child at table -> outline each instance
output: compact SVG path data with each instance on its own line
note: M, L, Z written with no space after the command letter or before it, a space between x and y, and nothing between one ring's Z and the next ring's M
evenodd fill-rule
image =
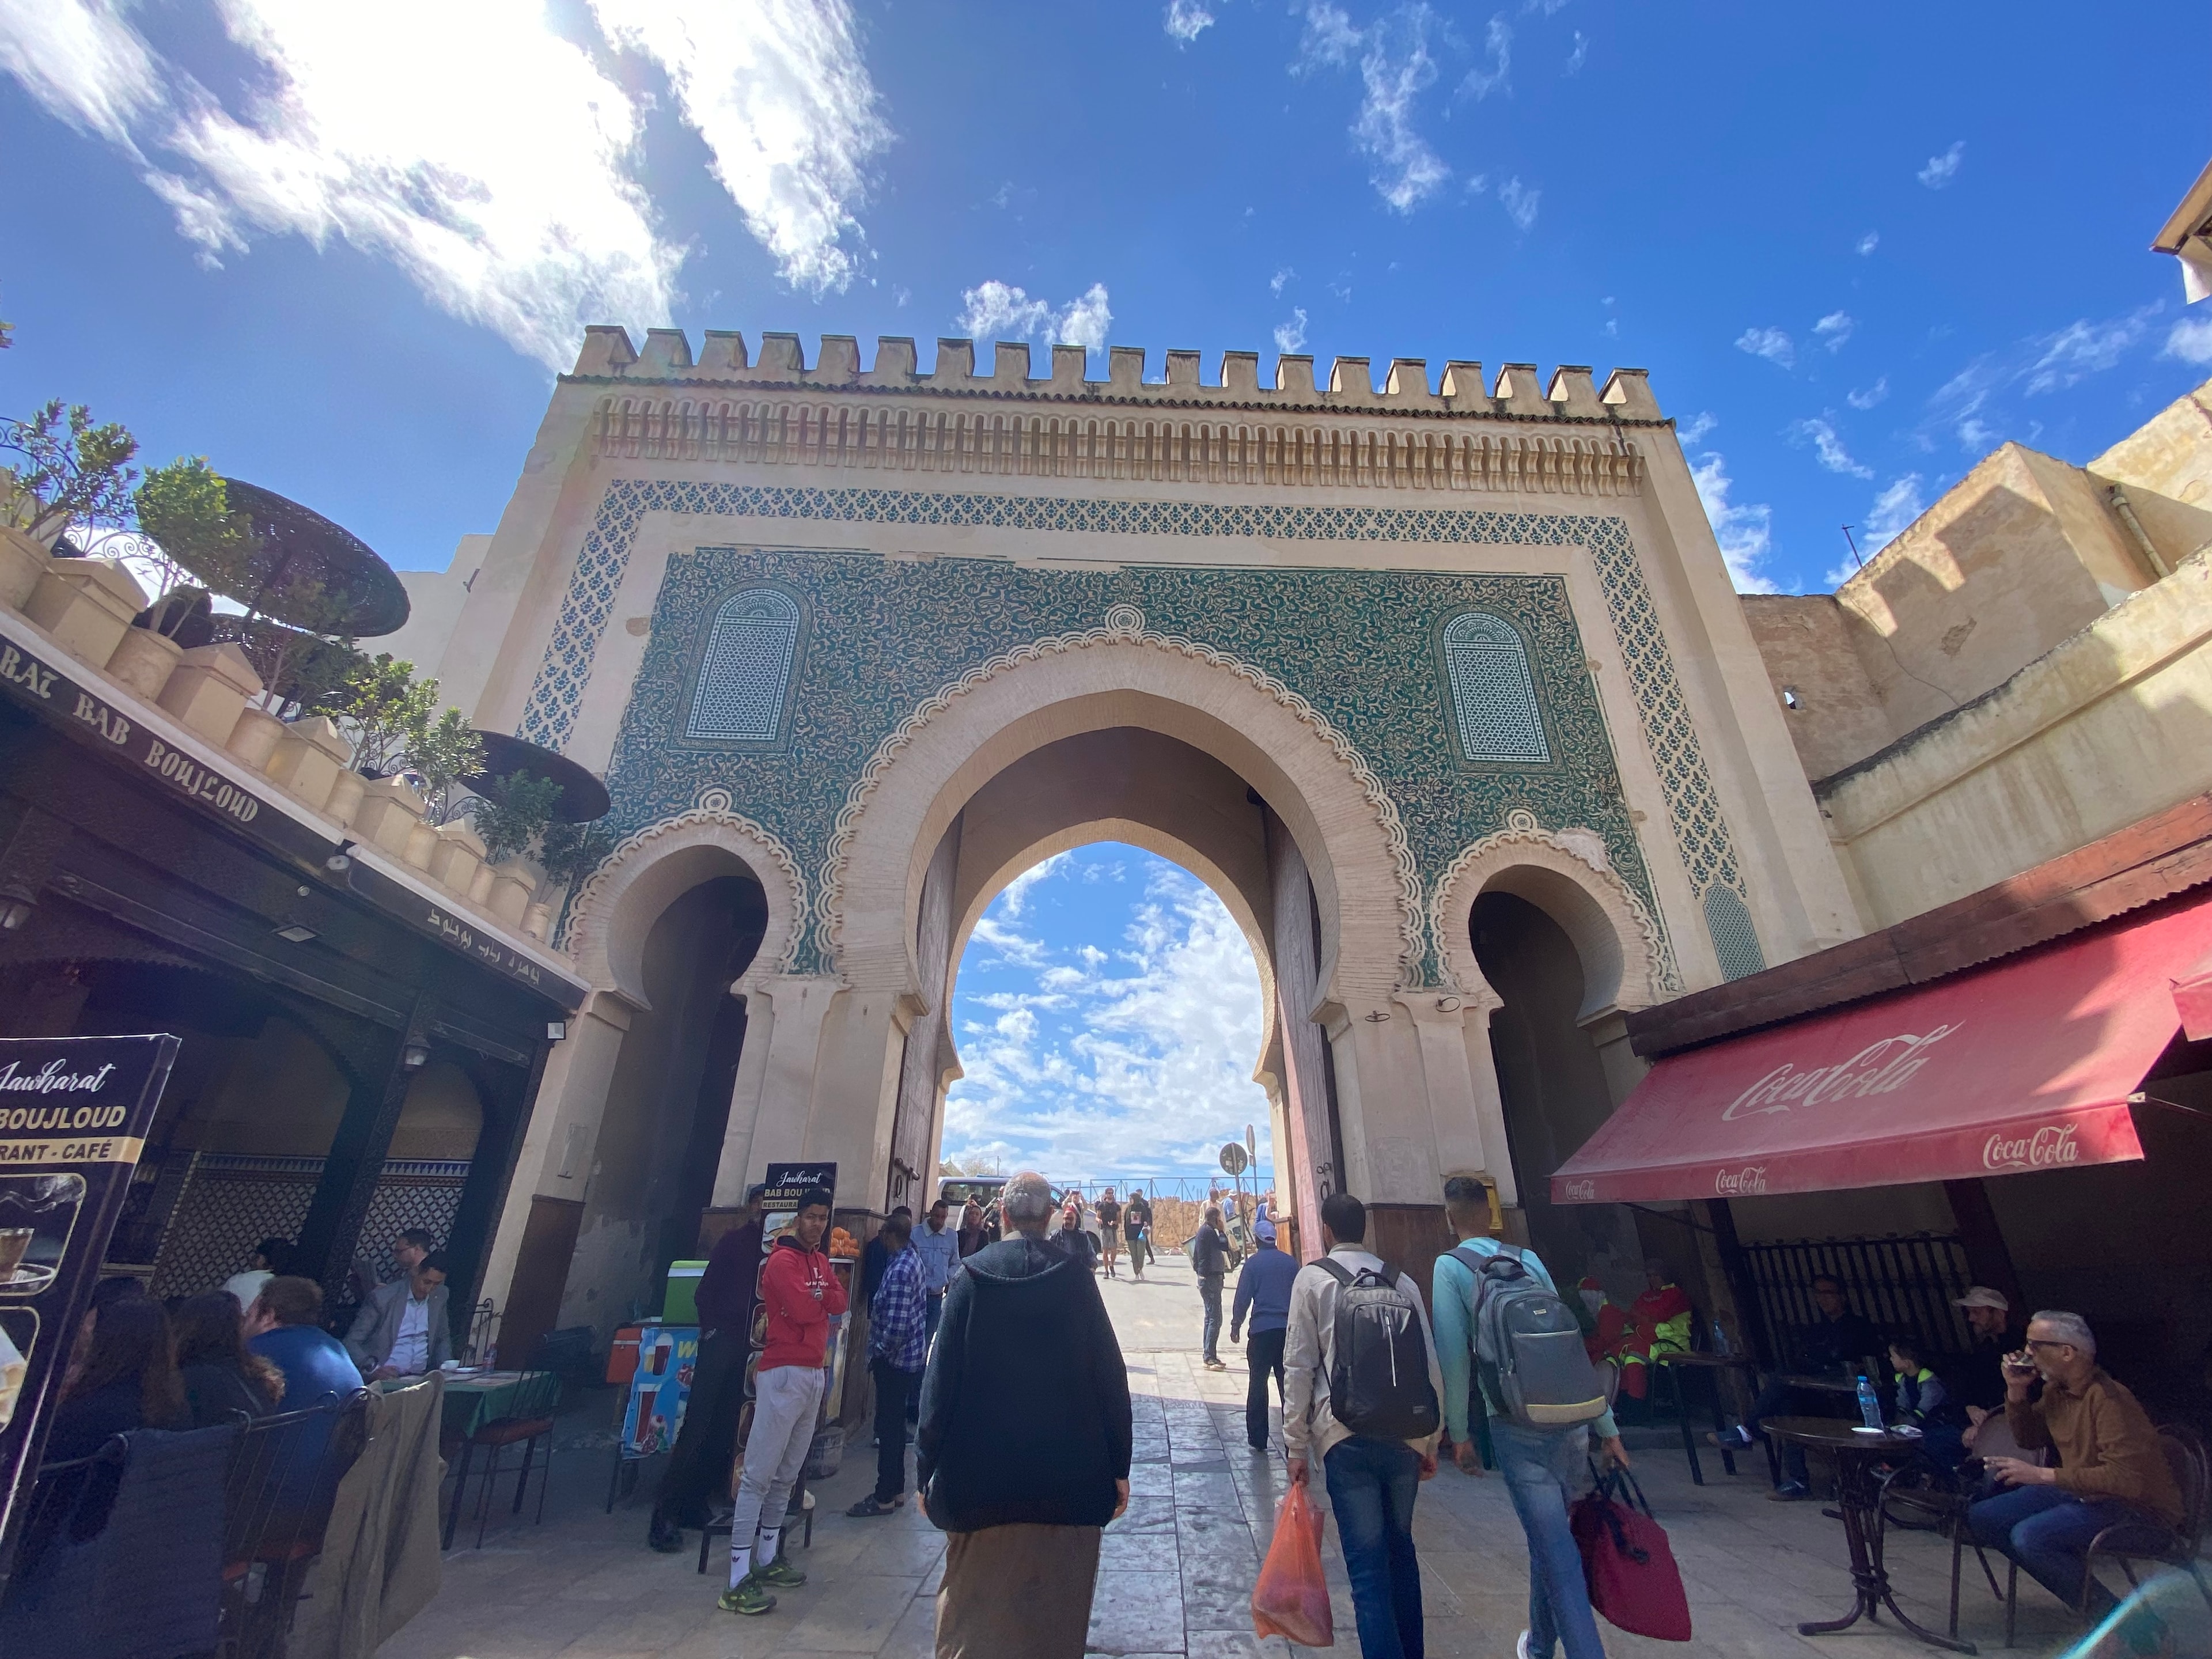
M1919 1429L1925 1454L1947 1470L1955 1470L1965 1457L1963 1434L1966 1421L1964 1407L1952 1398L1943 1382L1925 1364L1917 1340L1898 1337L1888 1344L1889 1362L1896 1374L1896 1407L1893 1425Z

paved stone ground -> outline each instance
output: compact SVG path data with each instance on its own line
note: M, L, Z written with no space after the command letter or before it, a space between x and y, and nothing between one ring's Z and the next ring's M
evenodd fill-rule
M848 1521L842 1509L872 1486L873 1460L863 1441L819 1491L813 1546L795 1553L811 1580L763 1619L738 1620L715 1608L726 1560L653 1555L642 1544L654 1465L634 1501L602 1514L611 1450L594 1448L562 1452L544 1525L516 1524L502 1506L481 1551L465 1524L437 1601L380 1650L381 1659L801 1659L817 1654L922 1659L930 1653L943 1539L910 1506L892 1518ZM1171 1257L1140 1286L1114 1280L1104 1288L1127 1355L1137 1421L1130 1512L1107 1531L1089 1642L1102 1655L1290 1659L1290 1645L1251 1636L1248 1599L1284 1487L1280 1455L1254 1456L1243 1443L1242 1353L1224 1346L1231 1370L1208 1373L1197 1364L1198 1299L1184 1264ZM1850 1599L1842 1529L1811 1504L1767 1504L1763 1458L1731 1480L1708 1457L1708 1486L1693 1487L1672 1428L1632 1435L1638 1470L1684 1571L1698 1635L1687 1649L1603 1632L1613 1659L1692 1654L1760 1659L1896 1659L1932 1653L1883 1623L1826 1638L1799 1638L1796 1621L1835 1616ZM1501 1482L1445 1469L1423 1488L1416 1515L1431 1655L1507 1659L1526 1618L1526 1548ZM1940 1626L1948 1595L1948 1549L1931 1538L1911 1534L1893 1540L1890 1564L1901 1601L1923 1622ZM2064 1646L2060 1611L2032 1584L2022 1590L2021 1653L2050 1655ZM1968 1558L1961 1632L1990 1651L2002 1643L2002 1613ZM1326 1542L1340 1653L1358 1650L1333 1522ZM602 1429L614 1400L606 1394L562 1425L568 1441Z

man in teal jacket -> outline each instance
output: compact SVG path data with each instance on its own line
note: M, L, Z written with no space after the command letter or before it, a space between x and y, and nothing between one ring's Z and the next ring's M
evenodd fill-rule
M1530 1550L1529 1627L1520 1635L1516 1659L1550 1659L1562 1647L1567 1659L1603 1659L1603 1650L1588 1595L1580 1554L1569 1527L1568 1503L1586 1478L1589 1434L1594 1429L1606 1459L1625 1467L1629 1462L1610 1409L1589 1424L1558 1428L1529 1427L1498 1414L1486 1397L1489 1435ZM1475 1277L1467 1263L1449 1252L1437 1258L1432 1280L1434 1333L1443 1374L1446 1425L1461 1469L1476 1474L1481 1469L1468 1419L1474 1338L1473 1311ZM1488 1196L1479 1180L1454 1176L1443 1186L1448 1218L1462 1248L1477 1255L1496 1255L1502 1247L1492 1233ZM1534 1253L1523 1249L1519 1258L1526 1272L1558 1294L1549 1272Z

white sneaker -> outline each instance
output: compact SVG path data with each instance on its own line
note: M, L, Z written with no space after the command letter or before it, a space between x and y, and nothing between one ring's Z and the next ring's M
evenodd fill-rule
M1533 1659L1529 1645L1530 1632L1525 1629L1518 1636L1516 1651L1516 1659Z

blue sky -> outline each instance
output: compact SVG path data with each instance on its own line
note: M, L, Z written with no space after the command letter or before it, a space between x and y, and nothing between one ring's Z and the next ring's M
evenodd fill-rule
M1662 7L1553 0L1467 6L1264 0L1042 5L908 0L481 0L464 7L419 0L0 0L0 148L12 197L0 297L20 343L0 362L0 410L64 394L133 426L156 459L189 451L330 512L404 567L443 563L459 534L493 527L582 321L844 333L893 334L1029 334L1164 348L1238 349L1390 356L1644 365L1684 434L1742 581L1814 589L1844 563L1843 523L1874 545L2004 437L2082 460L2212 370L2212 306L2184 313L2174 267L2145 245L2205 159L2203 81L2212 14L2198 3Z
M1181 867L1133 846L1099 842L1054 856L1017 878L989 906L973 934L957 978L951 1018L965 1074L951 1087L943 1150L949 1158L995 1158L1007 1171L1033 1166L1061 1181L1218 1172L1218 1147L1255 1128L1262 1168L1273 1165L1265 1092L1250 1079L1263 1036L1259 973L1242 931L1212 891Z

